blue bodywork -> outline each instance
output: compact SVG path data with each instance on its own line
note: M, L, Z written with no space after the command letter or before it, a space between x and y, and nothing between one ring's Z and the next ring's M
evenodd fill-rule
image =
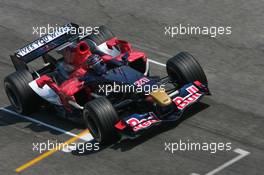
M83 81L84 81L85 85L93 85L110 84L115 82L116 84L125 85L132 85L136 87L135 82L140 79L146 77L144 78L148 79L148 82L143 82L146 83L141 85L143 90L147 90L148 89L143 87L146 86L151 87L154 85L158 85L158 83L157 78L152 78L144 76L143 74L134 69L129 66L125 65L118 67L110 70L104 74L102 75L98 75L95 73L91 72L87 73L87 75L80 79Z

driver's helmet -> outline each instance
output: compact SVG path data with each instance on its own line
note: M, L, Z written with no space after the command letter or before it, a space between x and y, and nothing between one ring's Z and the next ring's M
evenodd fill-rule
M96 73L96 74L101 75L106 73L107 69L106 65L99 55L97 54L92 54L92 55L88 57L87 62L88 67Z

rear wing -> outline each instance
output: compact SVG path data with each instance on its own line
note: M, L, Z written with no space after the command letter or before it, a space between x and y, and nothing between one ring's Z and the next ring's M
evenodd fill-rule
M27 68L26 64L54 49L63 44L69 41L73 41L73 40L78 38L79 36L77 32L79 27L78 25L73 23L68 23L70 24L67 24L62 27L60 27L52 33L43 36L23 47L15 51L14 55L10 56L13 63L17 71L19 69Z

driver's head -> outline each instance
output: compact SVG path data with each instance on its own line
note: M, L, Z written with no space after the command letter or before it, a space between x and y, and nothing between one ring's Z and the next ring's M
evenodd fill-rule
M87 64L89 68L95 72L96 74L100 75L105 74L107 70L106 65L98 54L93 54L89 56L87 60Z

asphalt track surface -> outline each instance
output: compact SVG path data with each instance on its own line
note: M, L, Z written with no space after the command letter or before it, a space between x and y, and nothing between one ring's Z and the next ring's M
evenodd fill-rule
M263 57L264 41L263 29L264 25L263 14L264 4L262 0L242 1L218 0L206 1L202 0L196 1L181 0L177 1L159 0L146 1L138 0L132 1L100 0L96 1L80 0L52 1L0 0L0 79L2 86L4 77L14 70L8 56L15 50L38 37L32 35L32 26L43 26L74 22L84 26L95 26L104 24L111 28L118 37L134 43L136 48L145 51L151 59L163 63L170 57L183 50L191 52L199 61L205 70L213 96L205 98L189 112L185 115L185 119L173 125L161 127L135 140L124 140L95 153L89 152L82 154L67 153L60 151L55 153L22 172L22 174L121 174L177 174L182 175L194 173L201 174L217 174L230 175L237 174L256 175L263 174L264 150L264 106L264 61ZM39 156L38 152L32 150L32 143L50 140L63 142L71 138L71 136L28 120L22 119L11 113L1 110L0 115L0 174L16 174L15 169L32 159ZM180 23L202 26L232 26L232 34L212 38L208 36L194 35L176 36L172 38L164 35L164 26L174 26ZM164 142L178 142L183 141L216 143L217 142L232 143L232 151L222 151L212 154L207 151L175 151L173 154L165 150ZM73 133L78 134L84 129L83 127L61 119L46 111L42 111L30 117ZM165 68L159 65L151 63L151 75L165 75ZM10 106L2 87L0 103L1 107ZM231 164L230 162L240 154L235 152L236 148L249 154Z

